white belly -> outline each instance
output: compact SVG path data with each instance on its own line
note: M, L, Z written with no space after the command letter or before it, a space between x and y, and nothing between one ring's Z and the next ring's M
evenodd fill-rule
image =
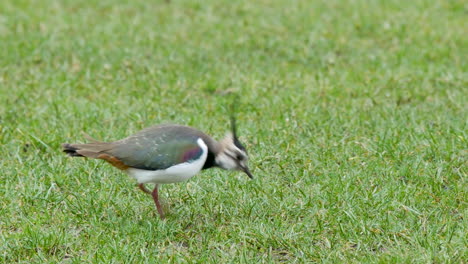
M155 170L155 171L132 168L126 170L127 174L134 178L140 183L155 183L159 184L170 183L174 183L178 182L185 181L197 174L203 167L206 161L208 153L208 147L200 137L197 141L198 145L202 148L203 152L199 159L195 160L190 163L186 162L168 168L164 170Z

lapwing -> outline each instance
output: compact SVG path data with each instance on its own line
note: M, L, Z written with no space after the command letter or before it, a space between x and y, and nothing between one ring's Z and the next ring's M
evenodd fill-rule
M188 180L202 170L217 167L228 170L237 170L242 171L253 178L248 166L248 153L237 137L235 120L231 117L231 132L222 140L218 142L206 134L192 127L172 124L154 126L142 130L135 134L123 139L111 142L103 142L90 139L91 143L81 144L62 144L63 151L72 157L85 157L105 160L115 167L125 172L130 176L136 179L139 188L146 193L151 194L153 198L160 217L165 218L158 196L158 188L160 184L176 183ZM152 183L156 185L152 192L144 186L148 183Z

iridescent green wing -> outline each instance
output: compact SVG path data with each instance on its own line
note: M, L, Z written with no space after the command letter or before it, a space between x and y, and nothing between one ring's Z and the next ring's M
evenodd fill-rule
M156 127L156 128L145 130L135 135L123 140L115 142L113 148L108 152L120 160L126 165L135 168L149 170L159 170L166 169L172 166L186 162L191 162L201 157L203 153L203 149L198 145L197 141L199 137L198 135L177 127Z

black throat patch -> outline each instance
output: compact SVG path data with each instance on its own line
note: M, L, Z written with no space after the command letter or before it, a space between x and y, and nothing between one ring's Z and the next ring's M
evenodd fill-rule
M215 162L215 156L213 152L209 150L208 149L208 154L204 165L202 169L202 170L211 168L215 166L217 166Z

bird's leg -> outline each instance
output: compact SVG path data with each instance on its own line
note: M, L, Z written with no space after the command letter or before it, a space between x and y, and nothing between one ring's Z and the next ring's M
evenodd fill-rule
M148 194L152 194L151 191L150 191L145 187L143 183L141 183L137 185L139 186L137 187L141 188L139 189Z
M152 193L153 198L156 205L157 210L162 220L163 218L164 220L164 213L162 209L160 202L159 204L158 189L158 184L156 184L154 189Z

